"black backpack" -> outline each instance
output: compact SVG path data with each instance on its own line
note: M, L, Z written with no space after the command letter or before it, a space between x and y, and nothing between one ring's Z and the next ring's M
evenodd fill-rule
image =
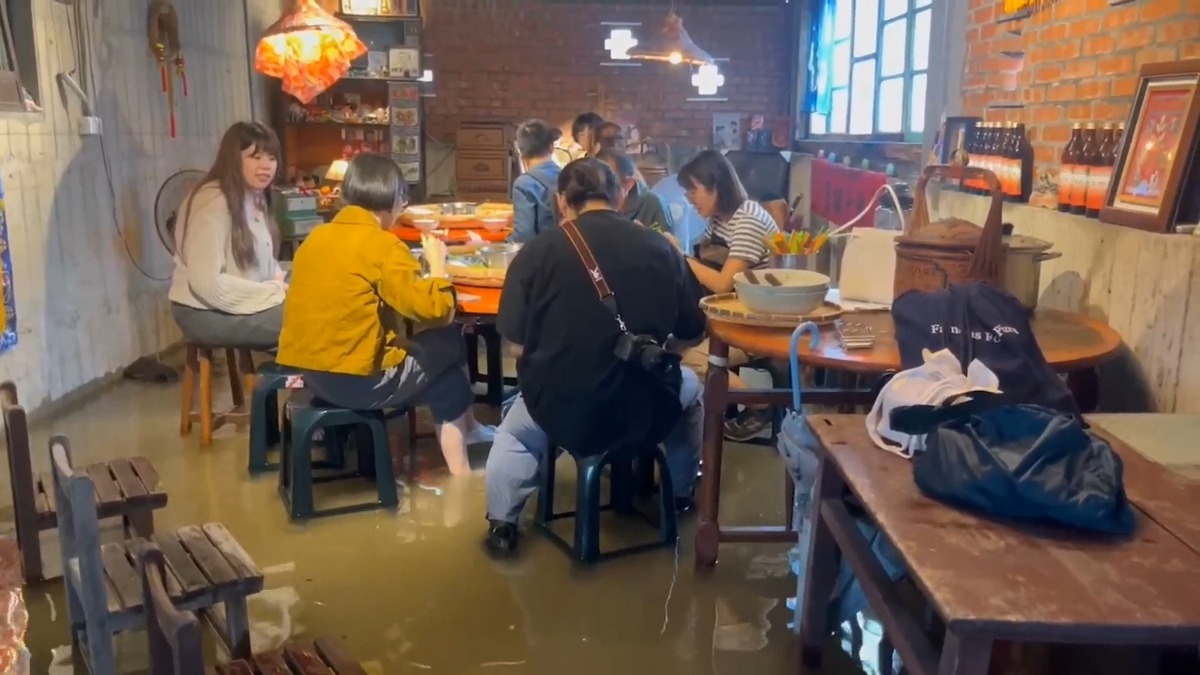
M978 359L997 375L1005 400L1012 404L1035 404L1077 417L1081 413L1073 394L1047 362L1036 341L1024 306L1013 295L984 283L957 284L937 292L909 291L895 300L891 310L902 364L905 369L916 367L924 362L922 350L938 351L946 348L957 356L965 372L970 361Z

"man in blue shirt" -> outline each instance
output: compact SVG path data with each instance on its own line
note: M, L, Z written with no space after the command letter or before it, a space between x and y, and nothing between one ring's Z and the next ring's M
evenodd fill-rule
M543 120L534 119L523 122L516 131L516 146L525 172L514 181L512 188L513 214L513 229L509 239L513 243L528 243L539 233L558 226L558 213L556 204L557 182L561 169L553 158L554 143L562 133Z

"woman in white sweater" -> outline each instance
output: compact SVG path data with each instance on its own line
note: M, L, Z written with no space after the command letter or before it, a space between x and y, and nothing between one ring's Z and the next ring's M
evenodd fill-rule
M275 178L280 144L273 131L258 122L237 122L224 135L214 163L195 190L186 198L175 232L175 267L169 295L174 318L187 340L198 344L274 350L282 325L282 306L286 290L285 276L277 263L264 193Z

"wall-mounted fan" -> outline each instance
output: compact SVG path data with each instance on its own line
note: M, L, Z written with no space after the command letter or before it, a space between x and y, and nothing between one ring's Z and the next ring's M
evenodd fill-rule
M184 206L184 202L187 197L204 176L204 171L187 169L178 172L168 178L160 188L155 199L154 212L157 235L166 250L173 255L175 251L175 226Z

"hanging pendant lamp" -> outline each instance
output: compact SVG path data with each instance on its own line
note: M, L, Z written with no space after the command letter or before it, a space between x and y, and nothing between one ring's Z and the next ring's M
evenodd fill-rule
M352 61L367 53L367 48L350 25L321 8L315 0L296 0L294 7L267 29L258 44L255 56L255 68L259 73L282 80L282 89L306 105L348 72Z
M706 65L715 63L713 57L694 43L683 26L682 19L672 10L668 15L661 31L644 44L640 44L627 51L631 59L665 62L672 64Z

